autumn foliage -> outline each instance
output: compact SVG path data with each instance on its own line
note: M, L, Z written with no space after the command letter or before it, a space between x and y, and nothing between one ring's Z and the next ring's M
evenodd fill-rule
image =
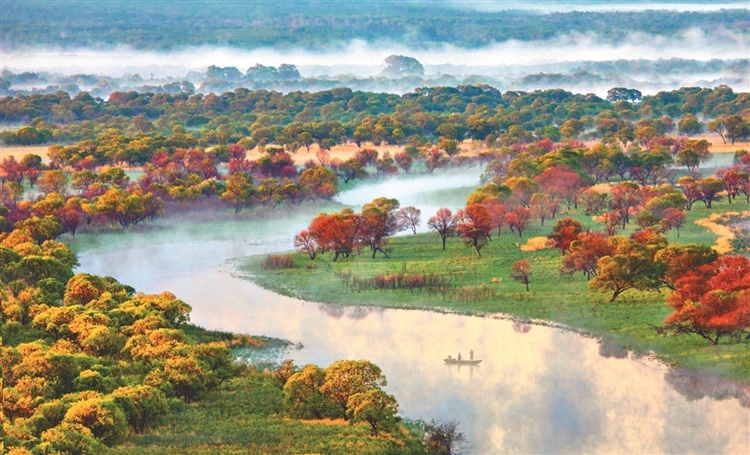
M750 261L746 257L729 255L720 257L714 261L694 269L685 271L682 277L676 280L674 291L667 300L675 311L664 323L676 333L692 333L707 339L713 344L717 344L721 338L743 332L750 327Z

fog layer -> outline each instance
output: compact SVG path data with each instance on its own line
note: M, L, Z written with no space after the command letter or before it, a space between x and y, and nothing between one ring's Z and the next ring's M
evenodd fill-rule
M286 62L301 67L309 66L347 68L347 72L361 77L379 74L384 58L393 54L408 55L417 59L424 65L441 65L445 64L496 67L559 63L578 61L601 61L623 59L659 59L680 58L702 60L747 58L750 51L750 33L739 34L714 30L710 35L699 29L692 29L676 37L656 36L634 33L618 44L609 43L594 34L573 34L545 41L508 41L477 49L466 49L451 45L443 45L427 49L410 49L396 42L372 44L356 40L341 48L315 49L294 49L283 51L267 48L248 50L229 47L191 47L178 51L166 52L137 50L124 46L101 50L80 49L76 50L43 49L32 48L3 53L2 68L14 71L49 71L69 74L82 73L94 73L115 76L137 73L142 75L181 76L190 71L203 71L210 65L233 66L243 70L258 63L275 66Z

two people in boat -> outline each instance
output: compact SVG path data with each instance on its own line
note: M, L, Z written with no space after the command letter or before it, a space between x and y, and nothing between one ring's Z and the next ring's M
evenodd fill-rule
M473 361L474 357L474 352L472 348L469 352L470 356L470 361ZM460 352L459 351L457 359L459 362L462 361L462 356ZM450 359L451 357L449 354L448 358Z

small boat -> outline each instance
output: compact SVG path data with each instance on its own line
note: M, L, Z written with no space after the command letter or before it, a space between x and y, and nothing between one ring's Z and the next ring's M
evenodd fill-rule
M481 360L469 360L463 359L459 360L454 358L449 357L444 359L444 362L449 365L472 365L470 366L478 365L483 361Z

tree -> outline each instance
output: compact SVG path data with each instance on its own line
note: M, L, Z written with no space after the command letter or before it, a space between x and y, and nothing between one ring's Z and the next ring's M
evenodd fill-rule
M381 158L378 159L375 164L377 178L389 176L397 173L398 169L396 165L394 160L391 155L390 152L386 151Z
M221 199L233 205L235 214L238 214L245 207L251 204L255 190L252 184L253 180L246 172L237 172L226 178L226 190L221 194Z
M119 442L127 433L127 421L123 412L117 405L112 398L91 398L91 399L80 401L72 405L65 415L65 421L75 424L79 424L89 429L94 437L101 441L106 445L111 446Z
M581 223L569 217L567 217L558 221L553 228L552 232L547 237L554 241L556 247L560 250L563 255L570 251L570 246L572 242L578 239L579 234L583 231L583 227Z
M68 184L68 177L63 171L57 170L51 170L44 173L41 178L38 179L37 183L40 191L46 195L52 193L59 193L64 195Z
M173 386L175 395L182 398L187 404L201 397L207 390L206 375L203 367L198 360L193 356L182 355L169 357L164 361L163 370L163 378Z
M730 115L725 117L724 118L724 123L726 130L726 135L733 145L738 138L747 138L750 134L750 123L738 115Z
M612 246L607 242L608 235L595 231L581 232L577 239L570 244L570 253L563 257L562 264L561 274L571 274L577 271L586 275L589 281L592 276L596 276L599 259L612 253Z
M690 171L691 171L698 167L700 163L700 159L697 153L690 149L681 149L677 154L675 163L680 166L684 166Z
M551 205L552 201L549 196L541 193L535 193L532 197L530 201L530 209L532 214L540 220L542 227L545 220L549 218L552 212Z
M425 444L429 455L451 455L459 451L462 445L467 441L465 435L458 430L459 423L453 420L445 422L432 420L425 435Z
M505 214L505 219L511 231L516 231L521 238L522 236L522 232L527 229L531 218L531 211L524 207L517 207L517 208Z
M699 120L697 119L695 115L688 113L679 120L677 125L680 133L688 136L697 135L702 131L703 127Z
M546 194L552 199L564 200L569 209L576 203L578 194L587 186L586 182L582 179L581 175L573 171L567 165L559 165L545 169L539 176L534 178L534 182L538 183L540 192Z
M708 177L697 180L696 187L698 193L698 197L708 209L712 208L712 203L721 199L720 193L724 190L724 183L720 179L713 177Z
M369 245L372 253L372 258L374 258L379 250L385 257L389 257L385 250L389 237L401 230L403 225L400 223L397 214L399 204L397 200L382 197L376 199L369 203L364 205L362 209L362 227L359 234L362 243Z
M319 249L320 248L316 240L307 230L302 230L299 234L295 235L294 240L294 246L301 252L308 254L309 258L313 261L316 257Z
M639 90L633 89L629 89L622 87L616 87L611 89L607 93L607 101L614 103L618 101L622 101L637 102L642 99L642 94Z
M664 285L673 290L676 286L676 281L691 271L695 270L704 265L714 262L718 257L718 253L710 246L694 244L683 245L677 244L672 244L657 252L655 256L655 261L658 262L661 273L658 278Z
M293 375L299 372L300 370L294 363L292 359L287 359L274 370L272 374L275 380L278 382L282 389Z
M364 221L362 216L353 212L351 209L345 209L340 212L330 215L323 213L315 217L308 228L308 231L319 246L322 252L330 251L334 252L334 262L341 256L348 257L358 245L360 234Z
M424 73L424 68L419 61L411 57L396 55L391 55L384 60L386 67L383 71L383 75L392 78L400 78L404 76L422 76Z
M685 224L686 217L685 213L681 210L674 208L667 208L664 213L664 220L665 224L668 229L676 229L678 239L680 236L680 228Z
M406 151L402 151L394 154L394 160L398 167L402 169L405 173L409 173L414 161L412 157Z
M599 215L608 205L608 195L600 193L590 188L580 194L579 201L585 208L585 215Z
M668 298L669 305L676 311L665 320L666 327L678 334L687 333L695 334L716 345L722 337L729 336L747 330L750 326L750 260L742 256L721 256L712 262L686 272L682 277L677 279L675 290Z
M590 281L589 286L592 290L598 290L604 292L612 292L611 302L624 292L630 289L638 289L643 290L654 289L658 287L653 259L653 252L647 245L622 236L614 236L606 240L612 251L610 255L601 257L598 261L596 277Z
M51 453L86 455L93 455L102 452L101 444L94 437L90 429L80 424L65 421L58 425L44 431L41 436L43 443L41 445Z
M402 226L407 229L411 229L414 235L418 234L417 233L417 228L421 222L421 211L415 207L411 206L406 206L398 210L397 215L399 222Z
M734 169L730 169L726 170L720 170L716 172L717 177L721 179L727 194L727 199L729 203L739 195L743 187L750 177L745 172L741 173Z
M325 369L325 378L320 387L320 391L326 398L339 406L344 415L348 417L347 413L349 400L353 395L374 390L380 390L388 384L380 368L376 365L366 360L337 360Z
M363 179L367 177L367 172L361 162L355 158L351 158L346 161L338 165L336 169L336 173L339 178L343 179L346 184L351 180L356 179Z
M320 419L329 416L334 417L343 416L343 413L337 408L333 408L325 399L320 389L325 380L325 371L317 366L311 364L305 366L302 370L294 374L288 379L283 387L284 399L284 408L286 413L293 418L310 419Z
M623 230L628 222L629 223L631 213L643 202L642 196L639 185L630 182L624 182L613 187L611 191L610 207L619 214L622 224Z
M446 239L455 235L457 223L456 219L448 208L439 208L435 216L430 217L427 224L430 229L437 231L441 238L444 251L446 248Z
M152 219L162 211L162 204L161 199L154 197L152 193L143 194L141 190L136 189L132 193L128 191L117 188L111 188L96 200L96 206L98 213L116 222L125 228L132 224L134 225L149 218Z
M438 147L446 153L450 157L452 157L460 152L460 149L457 141L454 139L444 137L440 137Z
M123 410L127 420L134 432L141 433L147 428L158 423L166 414L168 410L166 397L161 390L145 385L120 387L112 393L115 403Z
M357 393L350 396L347 403L347 414L351 422L360 422L365 421L371 425L371 436L378 436L380 430L395 426L395 419L398 408L397 400L392 396L379 389L372 389L364 392Z
M315 200L316 198L323 199L329 199L335 195L338 191L337 186L338 181L335 173L329 168L322 166L316 166L305 170L300 174L299 181L299 185L308 198Z
M511 267L512 268L512 272L510 276L512 279L520 282L526 286L527 293L529 290L529 285L532 272L531 266L529 262L525 260L518 260L513 263Z
M472 204L463 209L458 211L456 215L456 231L460 234L463 239L464 243L467 247L473 247L477 252L479 257L481 257L481 250L489 241L492 226L489 215L486 208L480 204Z

